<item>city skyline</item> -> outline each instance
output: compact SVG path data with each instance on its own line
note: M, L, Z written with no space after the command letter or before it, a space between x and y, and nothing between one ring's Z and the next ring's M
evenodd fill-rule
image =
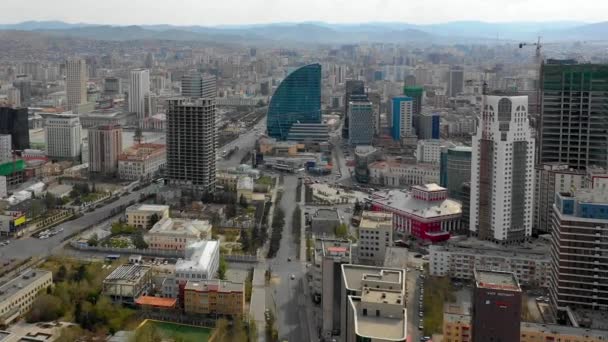
M260 24L296 22L323 21L329 23L348 23L395 22L417 24L432 24L459 21L477 21L506 23L513 22L530 22L575 21L586 23L606 21L604 14L608 9L608 3L595 2L591 3L557 2L546 0L522 1L511 1L506 4L497 0L492 0L481 3L471 0L466 0L455 3L449 1L429 2L419 2L407 5L408 11L403 11L403 3L396 0L350 1L347 7L344 1L330 1L314 0L303 2L295 0L285 1L272 0L268 1L255 0L244 2L229 0L217 3L211 7L199 2L188 0L183 1L180 7L190 9L186 11L177 11L174 3L138 0L127 2L112 0L101 2L83 1L78 10L74 10L72 1L62 0L54 1L51 7L46 2L35 0L24 1L6 0L0 18L0 23L12 24L30 20L37 21L56 20L75 23L122 25L166 24L181 25L199 25L206 26ZM34 7L45 9L35 12L30 11Z

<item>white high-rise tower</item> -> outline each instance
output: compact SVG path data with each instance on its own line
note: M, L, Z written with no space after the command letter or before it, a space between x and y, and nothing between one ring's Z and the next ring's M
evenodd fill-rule
M481 238L503 244L517 243L525 240L530 236L532 231L534 180L534 159L535 143L533 131L529 125L527 108L528 104L528 96L496 96L484 95L476 134L473 138L471 177L471 187L470 230Z
M139 128L143 126L143 122L146 116L145 103L146 95L149 95L150 91L150 78L148 69L136 69L131 71L130 76L129 101L129 111L137 114Z
M71 58L66 61L66 86L67 106L69 110L76 111L78 106L87 102L87 91L86 87L87 81L87 69L85 60L78 58Z

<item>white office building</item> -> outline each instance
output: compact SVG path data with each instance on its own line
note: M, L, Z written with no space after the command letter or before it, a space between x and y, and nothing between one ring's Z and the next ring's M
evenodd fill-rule
M385 258L387 248L392 246L393 232L393 214L389 212L373 211L362 211L361 220L359 226L359 240L358 247L359 251L358 256L359 262L364 264L371 265L382 266Z
M484 95L476 134L473 138L471 173L470 230L481 239L488 240L503 244L519 243L527 239L532 233L534 182L534 154L535 148L534 131L529 127L528 112L528 96L508 96Z
M438 139L432 139L430 140L419 140L417 144L417 150L416 155L417 161L422 163L439 164L441 155L442 149L446 149L454 146L454 144L448 143L442 143L442 141Z
M44 130L47 156L51 158L68 159L76 160L80 158L82 141L81 134L81 124L78 116L73 114L60 114L46 117Z
M150 75L148 69L136 69L131 71L130 75L129 102L129 112L133 112L137 114L138 124L141 127L146 116L146 105L145 103L146 97L150 92Z
M71 58L66 61L66 88L67 106L69 110L76 111L79 106L87 102L87 83L88 79L87 74L87 69L85 60L78 58Z

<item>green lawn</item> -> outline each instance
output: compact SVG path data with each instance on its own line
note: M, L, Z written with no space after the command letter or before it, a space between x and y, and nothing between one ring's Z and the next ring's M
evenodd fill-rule
M150 325L165 338L170 339L177 339L184 342L207 342L211 336L213 330L205 328L191 326L151 320L147 320L144 325L141 326L140 329L145 325Z

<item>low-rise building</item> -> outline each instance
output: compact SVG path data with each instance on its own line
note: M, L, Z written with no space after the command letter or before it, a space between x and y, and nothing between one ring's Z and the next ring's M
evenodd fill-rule
M188 245L185 252L185 259L179 259L176 264L175 270L177 279L181 281L213 279L215 276L219 267L219 242L215 240L209 240L207 241L201 241Z
M360 263L381 266L383 264L387 248L391 246L393 242L392 236L393 226L391 213L381 212L363 211L361 217L359 228L358 258Z
M443 241L448 239L451 233L459 230L462 211L461 203L447 198L447 189L434 184L428 184L419 186L413 186L410 192L406 192L399 190L373 193L368 201L373 210L393 213L393 226L397 234L410 235L433 242Z
M38 295L45 292L44 290L53 285L52 276L52 272L40 269L28 269L8 281L0 286L0 323L6 325L23 316L31 309L34 302Z
M318 209L315 213L311 218L311 230L315 235L322 236L322 235L331 236L335 234L335 230L340 224L340 219L337 210L331 209Z
M102 293L110 298L114 302L129 304L135 304L136 299L143 295L147 295L151 287L151 267L146 265L136 264L126 264L118 267L104 279L103 284Z
M234 174L225 172L220 172L216 173L216 186L221 186L223 189L227 191L231 191L235 192L237 187L237 184L239 179L239 175Z
M439 164L424 164L420 163L416 164L403 163L391 161L378 161L369 165L370 177L369 183L389 187L402 187L434 183L440 183L440 169Z
M167 205L136 204L136 205L131 206L126 209L127 223L128 225L140 228L150 229L154 224L162 219L169 217L169 206ZM154 218L157 222L151 222Z
M342 264L342 268L341 321L340 337L342 341L348 342L363 341L396 341L405 342L407 338L407 317L405 303L405 270L368 266Z
M118 158L118 172L119 178L129 180L148 179L153 177L158 174L161 169L166 165L166 146L161 144L137 144L122 152Z
M177 219L166 217L159 221L143 236L150 249L163 250L177 250L184 251L187 245L197 242L201 240L211 238L211 225L208 221Z
M520 247L511 246L507 247L492 245L473 238L460 241L450 242L444 245L434 245L429 247L430 271L431 276L446 276L459 279L468 280L474 279L474 269L483 269L508 272L514 273L521 284L531 286L548 287L551 271L551 260L549 252L549 243L541 241Z
M243 317L245 306L245 291L244 284L214 279L207 280L191 280L186 283L184 290L184 312L188 314L213 315L222 315L234 317Z
M241 176L238 180L236 189L237 193L237 201L240 201L243 197L247 202L251 202L254 188L254 183L252 178L248 176Z

